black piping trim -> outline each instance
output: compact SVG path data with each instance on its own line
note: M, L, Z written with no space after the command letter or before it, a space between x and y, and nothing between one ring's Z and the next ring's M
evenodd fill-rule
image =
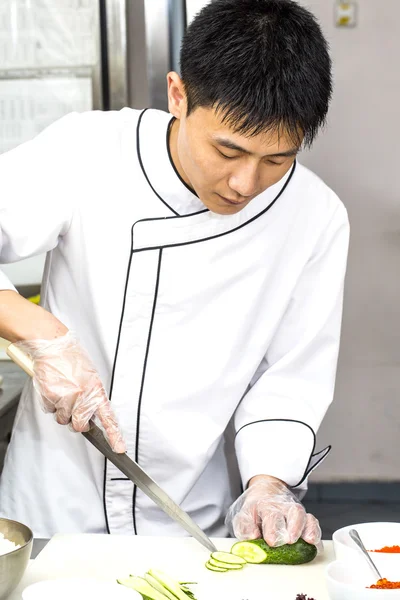
M191 193L197 197L199 197L198 196L194 189L187 184L181 176L176 167L171 154L170 145L169 140L170 142L170 135L173 122L176 120L175 117L172 117L169 123L167 128L166 143L167 152L169 159L170 163L178 178L181 182Z
M324 457L322 457L310 470L309 468L311 461L313 457L318 455L329 447L331 449L331 445L316 454L314 454L316 443L316 435L314 431L309 424L306 423L299 420L289 419L262 419L252 422L248 423L244 425L236 432L235 439L242 430L250 425L265 422L283 422L296 423L301 424L305 426L312 432L313 436L313 447L307 464L304 473L302 477L298 483L289 487L295 488L301 485L307 477L311 470L314 470L318 464L322 461Z
M140 115L138 120L136 136L137 142L137 154L139 163L142 171L147 182L149 186L153 192L166 207L177 216L179 216L179 214L160 196L152 185L144 167L141 155L140 146L140 127L142 119L144 115L149 109L144 109Z
M110 402L112 401L112 393L113 389L115 372L116 368L116 364L122 329L122 325L124 316L126 301L126 297L129 279L129 276L132 258L133 255L131 250L132 248L132 240L131 238L130 254L128 262L127 272L125 285L123 302L116 347L113 366L111 378L109 398ZM106 495L107 473L107 460L105 457L104 466L103 495L103 504L105 517L106 529L108 534L111 533L109 525L106 502Z
M110 385L109 400L112 401L112 396L118 351L121 337L122 327L126 303L126 298L129 279L130 267L131 269L133 238L132 239L133 230L131 230L131 241L129 255L124 292L120 321L115 352ZM104 466L103 497L103 503L107 533L110 534L110 530L107 511L106 502L107 467L107 460L105 457ZM142 113L139 118L137 126L137 138L138 136L139 125L143 113Z
M240 225L234 228L219 234L205 238L172 244L167 244L160 246L155 246L136 249L132 249L132 253L168 248L184 246L219 238L237 231L258 219L270 210L286 189L290 182L295 171L296 165L296 160L293 165L292 170L288 178L283 187L274 199L264 210ZM132 227L132 239L133 237L133 227L139 223L158 221L168 219L189 217L195 215L191 214L192 215L187 215L172 217L162 217L141 219L134 223ZM206 212L205 210L200 212ZM195 213L196 215L201 213Z
M331 451L332 447L332 445L328 445L327 447L318 452L314 454L313 453L313 457L319 456L321 454L326 451L328 451L325 455L329 453ZM320 463L315 463L318 464Z
M131 239L130 253L129 257L124 291L124 295L120 321L118 334L111 379L109 397L110 403L112 400L112 396L116 366L116 364L122 329L122 325L124 316L126 301L126 297L129 279L130 268L133 255L132 252L132 237ZM103 496L103 503L107 533L111 534L110 530L106 502L106 495L107 473L107 460L105 457L104 464Z
M136 437L135 460L139 464L139 440L140 418L142 400L149 352L152 332L158 295L162 257L162 249L160 249L159 256L156 279L152 311L149 328L146 351L145 354L141 385L139 396L137 412ZM136 505L137 487L135 484L134 487L132 501L132 512L133 524L135 535L137 535L136 513Z
M110 481L130 481L130 479L125 477L126 478L111 478Z
M107 472L107 460L105 457L104 461L104 465L103 486L103 505L105 520L106 530L108 534L110 534L110 530L106 503L106 494Z
M317 461L313 464L312 468L309 468L306 472L305 476L301 482L299 483L302 483L306 477L308 477L309 474L316 469L319 464L323 461L330 452L333 446L329 445L326 448L317 453L312 455L312 458L319 455L323 452L325 452L325 454Z

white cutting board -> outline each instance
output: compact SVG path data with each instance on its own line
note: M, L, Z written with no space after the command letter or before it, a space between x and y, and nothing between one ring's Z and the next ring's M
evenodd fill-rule
M298 566L248 565L241 571L222 573L214 573L207 570L204 565L209 555L208 551L192 538L174 538L135 536L131 537L100 535L56 535L49 543L34 562L32 561L19 587L8 600L21 600L22 590L29 584L46 579L81 576L113 581L118 578L127 577L131 574L142 575L150 568L162 569L177 580L199 582L193 589L198 600L295 600L297 594L303 593L316 600L328 600L324 574L327 564L334 559L332 542L326 542L324 555L316 558L312 563ZM212 539L219 550L229 550L232 544L232 539Z

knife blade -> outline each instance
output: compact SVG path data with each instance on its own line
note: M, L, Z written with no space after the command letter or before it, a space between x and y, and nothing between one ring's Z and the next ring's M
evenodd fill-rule
M101 429L91 421L91 429L87 432L83 432L83 436L105 456L109 460L131 481L167 514L192 536L211 552L215 552L217 550L214 544L202 530L183 509L171 499L163 489L133 460L126 454L118 454L113 451L107 441ZM13 344L11 344L6 348L7 355L31 377L34 375L33 364L32 359Z
M211 552L215 552L217 550L214 544L186 512L181 509L155 481L132 459L126 454L120 454L113 452L100 428L91 422L91 429L83 434L86 438L131 481L137 485L147 496L184 529Z

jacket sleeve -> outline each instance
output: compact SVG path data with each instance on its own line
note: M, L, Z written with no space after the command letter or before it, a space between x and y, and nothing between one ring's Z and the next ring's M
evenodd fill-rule
M307 476L328 454L330 447L315 454L315 442L316 432L333 398L339 346L343 298L343 290L348 250L349 228L346 210L340 202L320 238L295 287L291 300L252 384L236 410L235 419L235 448L244 488L253 476L261 474L271 475L282 480L293 488L307 482Z
M72 183L74 176L72 164L75 155L73 147L77 121L80 115L72 113L52 124L35 138L0 156L0 264L12 263L51 250L57 245L59 238L67 232L72 217L73 203ZM0 271L0 289L15 289L7 276Z

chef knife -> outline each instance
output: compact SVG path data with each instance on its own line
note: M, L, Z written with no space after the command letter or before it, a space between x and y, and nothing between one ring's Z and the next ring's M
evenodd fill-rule
M130 480L163 510L167 514L192 536L210 551L213 552L217 550L213 543L208 537L186 512L181 509L143 469L125 453L123 454L116 453L112 450L100 428L91 421L91 429L83 434L87 440L91 443L109 460ZM31 377L34 375L33 367L33 363L29 357L12 343L6 348L7 355Z

